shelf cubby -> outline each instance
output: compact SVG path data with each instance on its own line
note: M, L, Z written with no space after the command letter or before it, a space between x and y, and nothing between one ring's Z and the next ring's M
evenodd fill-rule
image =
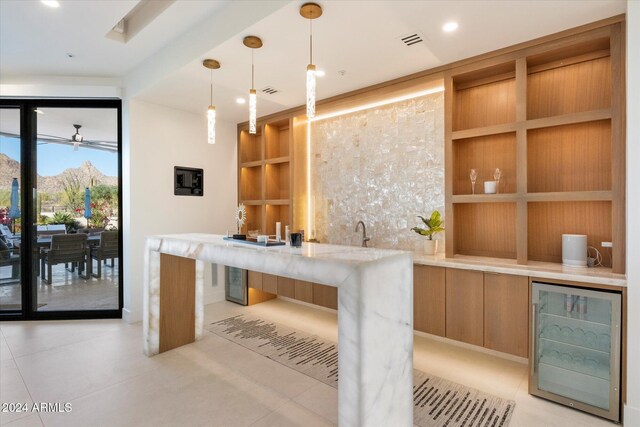
M609 37L602 37L535 55L527 58L528 77L527 82L527 119L534 119L588 111L599 110L611 108L611 64L609 42Z
M611 126L610 120L602 120L592 122L538 129L528 131L527 138L527 184L529 193L548 192L601 191L610 191L612 187Z
M529 260L562 263L562 234L586 234L588 238L588 245L599 249L601 242L612 242L612 207L610 201L567 201L563 202L529 202L527 206L528 240L528 254Z
M514 122L515 118L516 106L515 61L454 76L453 81L454 88L453 111L453 131L478 128Z
M513 193L517 192L516 171L516 133L506 133L473 138L469 138L453 141L453 195L467 195L472 194L472 187L469 175L470 169L475 168L478 172L475 190L477 195L484 193L484 181L494 180L493 176L495 168L501 168L501 175L499 189L499 193Z
M266 200L278 199L290 199L290 162L280 162L282 163L266 164L265 167Z
M516 259L516 203L505 203L461 203L453 205L454 213L454 240L455 254Z
M240 151L239 149L240 161L242 164L250 162L258 162L262 160L262 138L260 133L252 134L245 130L240 131Z
M242 232L246 234L250 231L255 230L259 230L261 234L263 231L263 205L259 204L252 204L250 205L245 205L246 215L246 219L245 223L242 228Z
M265 160L289 157L290 137L290 133L289 118L281 121L267 124L265 126Z
M262 200L262 166L255 166L253 167L240 167L240 201L249 200Z
M275 226L276 222L281 222L281 238L284 239L285 237L285 225L291 227L290 204L272 205L268 204L266 207L266 234L273 235L275 234Z

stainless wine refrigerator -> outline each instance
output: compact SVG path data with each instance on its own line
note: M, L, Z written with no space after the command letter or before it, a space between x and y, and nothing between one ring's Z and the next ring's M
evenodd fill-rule
M620 418L621 316L621 297L618 293L532 282L532 334L529 390L532 394L618 422Z

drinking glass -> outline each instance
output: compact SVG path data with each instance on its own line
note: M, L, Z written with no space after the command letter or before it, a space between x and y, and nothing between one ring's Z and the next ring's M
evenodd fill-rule
M478 174L476 169L470 169L470 173L469 175L472 185L472 194L475 194L475 186Z
M494 172L494 179L496 182L496 193L499 193L500 182L501 174L501 170L498 168L496 168Z

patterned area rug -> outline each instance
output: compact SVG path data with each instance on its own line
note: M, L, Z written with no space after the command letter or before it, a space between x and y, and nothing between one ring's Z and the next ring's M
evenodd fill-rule
M211 324L207 329L211 332L336 388L338 380L338 352L336 344L313 335L285 326L250 316L238 315ZM502 399L479 391L414 369L414 424L424 427L504 427L508 426L515 407L515 401Z

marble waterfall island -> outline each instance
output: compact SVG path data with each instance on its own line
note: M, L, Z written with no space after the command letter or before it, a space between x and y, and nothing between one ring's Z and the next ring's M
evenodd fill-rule
M280 247L260 247L225 241L221 235L195 234L177 234L147 237L145 251L144 302L144 352L149 356L192 342L201 337L203 332L203 272L205 263L213 263L338 287L339 425L344 426L413 426L413 262L411 252L321 244L305 243L302 248Z

